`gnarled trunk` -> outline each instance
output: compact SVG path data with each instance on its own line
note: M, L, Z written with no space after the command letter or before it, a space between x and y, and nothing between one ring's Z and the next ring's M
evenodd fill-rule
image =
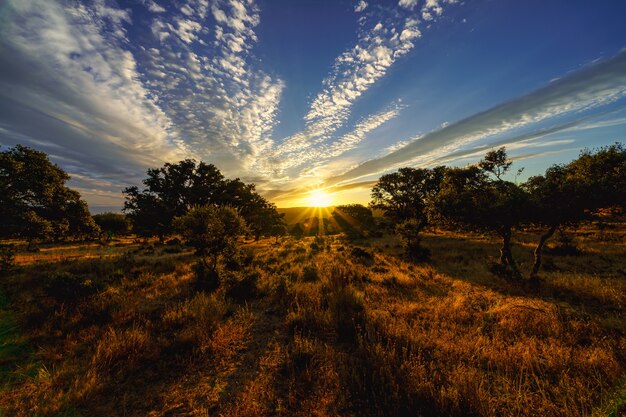
M559 225L552 225L545 234L541 235L538 243L534 251L534 263L530 275L531 278L535 278L539 271L542 261L542 254L543 248L548 239L553 236Z
M513 257L511 249L511 228L507 229L503 229L499 232L502 238L502 245L500 251L500 260L501 264L505 267L510 267L515 278L521 278L521 275Z

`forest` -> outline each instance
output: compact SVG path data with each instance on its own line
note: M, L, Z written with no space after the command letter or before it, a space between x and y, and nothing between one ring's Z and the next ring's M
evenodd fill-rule
M71 177L43 152L18 144L0 154L0 415L38 416L173 415L536 416L618 416L626 414L626 217L626 148L619 143L595 149L584 149L571 163L549 166L544 173L518 181L523 168L514 166L504 147L488 151L478 163L461 167L405 167L381 176L371 190L370 204L346 204L325 208L280 209L243 180L226 178L214 164L188 159L148 170L141 186L127 186L123 211L92 214L79 192L66 185Z

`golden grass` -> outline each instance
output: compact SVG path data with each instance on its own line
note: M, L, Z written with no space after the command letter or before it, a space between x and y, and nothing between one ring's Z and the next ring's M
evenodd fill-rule
M126 241L117 246L69 245L47 247L36 253L18 253L18 269L1 280L10 301L8 310L16 319L29 353L16 358L0 396L0 407L6 415L137 415L214 415L237 416L288 415L600 416L624 412L626 369L626 264L625 225L619 224L600 232L588 224L574 238L584 255L561 257L548 255L540 286L505 281L489 273L489 262L498 255L497 243L489 236L433 231L424 235L423 244L433 252L431 262L413 265L400 259L402 249L392 236L356 243L371 254L371 261L352 255L352 246L337 236L325 236L322 241L286 239L278 245L271 239L244 244L256 254L252 264L236 271L223 271L227 281L213 294L195 292L191 251L170 251L164 246ZM48 274L64 271L98 282L100 291L70 305L59 305L44 292ZM522 268L530 265L534 232L518 233L514 250ZM253 281L255 292L232 299L234 284ZM36 369L16 379L23 369Z

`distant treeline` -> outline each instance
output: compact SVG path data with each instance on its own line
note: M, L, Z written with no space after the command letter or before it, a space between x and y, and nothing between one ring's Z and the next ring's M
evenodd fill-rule
M166 163L163 167L148 170L143 189L128 187L123 191L125 195L124 214L106 213L91 216L87 205L78 192L66 186L69 175L50 161L45 153L21 145L17 145L0 153L0 239L15 238L26 239L30 248L35 241L62 241L70 239L95 239L132 232L143 237L159 236L160 241L174 232L173 220L189 212L192 208L202 206L227 206L232 208L245 220L247 233L255 237L286 234L283 216L276 211L276 207L257 193L253 184L246 184L238 179L226 179L216 166L187 159L174 164Z
M79 193L67 187L68 174L48 160L47 154L19 145L0 153L0 238L24 238L30 245L35 241L100 238L133 232L142 237L156 236L162 241L172 233L191 230L195 220L203 229L197 233L222 233L225 226L220 218L230 218L232 212L241 217L244 225L234 229L251 236L282 236L288 232L295 236L344 233L348 239L380 236L384 230L394 231L405 241L406 256L417 261L428 256L428 251L420 245L420 234L427 225L456 229L488 231L501 238L500 264L503 271L514 278L521 276L511 250L513 230L523 227L535 227L542 231L534 251L535 260L529 275L535 278L541 265L543 247L561 226L574 226L601 209L612 208L623 209L626 197L626 151L621 143L594 150L583 150L577 159L567 164L550 166L543 175L534 176L520 184L505 179L512 165L504 147L489 152L478 164L461 168L438 167L430 168L404 168L382 176L373 188L369 208L359 204L336 206L329 218L310 217L287 230L283 215L278 213L275 206L257 193L254 184L246 184L239 179L226 179L214 165L188 160L149 170L142 189L136 186L125 188L124 214L107 213L91 216ZM184 222L180 220L195 209L225 207L230 211L198 210ZM382 211L383 217L373 217L372 210ZM210 236L200 236L206 242Z

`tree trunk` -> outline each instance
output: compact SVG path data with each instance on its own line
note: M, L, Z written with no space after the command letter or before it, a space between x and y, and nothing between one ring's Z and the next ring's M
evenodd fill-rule
M515 278L521 278L521 275L513 257L511 249L511 229L506 229L502 231L501 236L503 240L502 243L500 260L503 266L510 267Z
M536 278L540 268L542 261L542 251L545 244L549 238L553 236L559 225L552 225L546 233L541 236L537 245L534 251L534 263L531 271L530 278Z

